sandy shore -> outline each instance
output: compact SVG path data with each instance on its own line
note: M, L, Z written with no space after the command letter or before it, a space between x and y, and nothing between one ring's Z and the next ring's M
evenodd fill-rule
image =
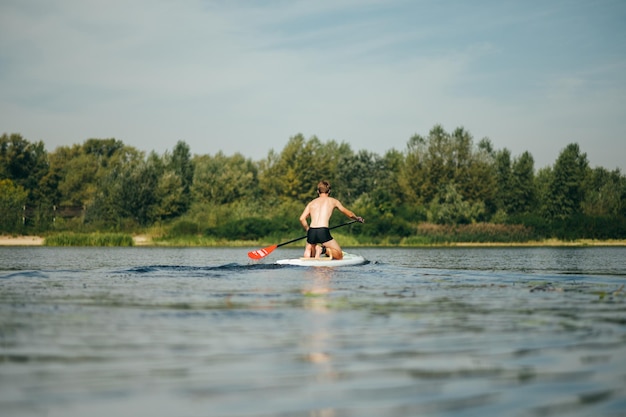
M0 237L0 246L38 246L43 245L44 238L37 236L10 236L4 235Z
M44 243L44 238L39 236L20 236L0 235L0 246L42 246ZM141 235L132 237L136 246L149 246L152 242L151 238L147 236Z

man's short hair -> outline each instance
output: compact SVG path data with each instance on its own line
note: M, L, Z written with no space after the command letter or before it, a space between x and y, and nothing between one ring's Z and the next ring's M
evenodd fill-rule
M318 193L322 194L326 194L330 193L331 187L329 182L324 180L318 183L317 188Z

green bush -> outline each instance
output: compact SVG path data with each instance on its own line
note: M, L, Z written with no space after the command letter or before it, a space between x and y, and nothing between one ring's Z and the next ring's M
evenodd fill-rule
M399 238L410 236L415 233L415 228L407 221L401 217L385 216L375 217L365 218L365 223L357 227L350 227L356 234L371 237L377 236L382 237L393 235Z
M626 237L626 220L622 218L611 217L607 216L589 216L580 214L560 219L555 219L550 224L553 236L559 239L566 240L573 240L586 238L589 239L622 239Z
M208 228L205 232L206 235L231 240L254 240L266 237L272 235L287 234L295 229L280 219L267 219L256 217L250 217L239 220L231 220L212 228Z
M178 220L173 224L169 230L168 235L169 237L173 237L188 236L197 235L200 231L198 224L192 221L186 220Z
M534 239L539 240L552 237L552 233L549 221L543 216L536 214L518 214L508 216L506 222L507 225L523 225L529 228L533 231Z
M403 243L418 242L423 241L433 244L467 242L478 243L492 243L490 242L504 243L525 242L533 239L533 234L532 229L522 225L509 225L489 223L477 223L462 225L439 225L431 223L422 223L418 226L416 236L405 239Z

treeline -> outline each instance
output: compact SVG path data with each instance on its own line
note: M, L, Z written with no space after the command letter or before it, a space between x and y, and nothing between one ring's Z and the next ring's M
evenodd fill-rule
M437 124L426 136L414 135L403 151L392 149L381 155L365 150L354 151L348 144L295 135L280 152L270 151L265 159L256 162L239 154L192 155L189 146L181 140L165 154L145 153L114 139L90 139L81 144L60 147L49 153L42 142L30 142L18 134L0 136L0 233L44 233L51 230L133 232L160 225L173 235L203 235L217 238L251 240L291 235L299 228L298 217L305 203L315 196L315 187L320 178L331 181L333 195L366 220L366 225L351 228L349 232L360 243L423 243L455 240L518 241L556 237L562 239L626 239L626 178L618 169L590 168L586 154L574 143L564 148L552 166L535 171L533 156L528 151L514 157L508 149L495 149L488 138L475 144L471 134L461 127L449 133Z

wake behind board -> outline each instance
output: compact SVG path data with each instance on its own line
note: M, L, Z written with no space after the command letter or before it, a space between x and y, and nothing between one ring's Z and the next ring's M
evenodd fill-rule
M276 260L276 264L288 265L320 267L329 267L346 266L362 264L366 262L364 257L357 255L344 252L341 260L326 258L323 257L318 259L312 258L297 258Z

